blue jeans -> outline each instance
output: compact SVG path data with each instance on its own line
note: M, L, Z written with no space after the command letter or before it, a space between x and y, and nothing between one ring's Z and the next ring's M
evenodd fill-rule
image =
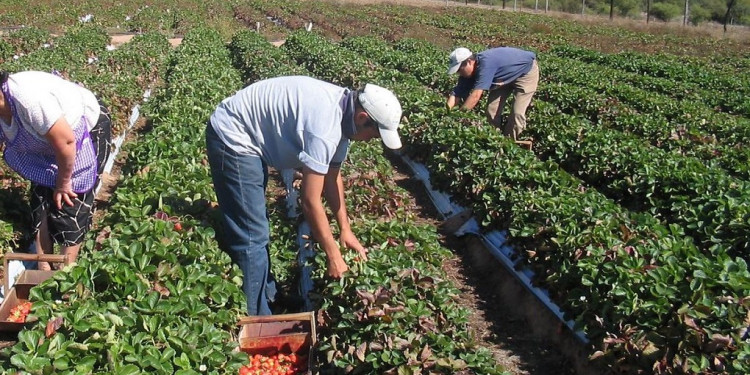
M224 234L220 241L222 249L228 253L234 263L238 265L243 274L243 290L247 298L248 315L272 315L269 304L275 298L276 290L275 283L270 273L270 257L268 249L269 239L269 226L266 207L265 191L268 179L267 165L257 156L239 154L225 145L217 135L210 123L206 132L207 153L213 182L224 224Z

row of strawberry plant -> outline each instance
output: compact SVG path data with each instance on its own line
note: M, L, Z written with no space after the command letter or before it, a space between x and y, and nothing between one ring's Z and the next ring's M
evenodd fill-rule
M535 125L527 130L535 139L535 152L542 157L554 161L573 174L578 176L631 210L651 212L667 222L681 225L701 248L714 255L726 253L746 259L750 258L748 237L750 229L750 187L747 182L731 178L720 170L708 168L697 160L666 152L644 144L641 139L622 133L601 128L585 120L560 113L558 108L541 101L530 115L530 119Z
M366 247L370 249L368 262L352 262L353 255L347 256L352 267L351 276L339 283L325 281L323 257L317 257L317 271L314 277L319 295L320 314L324 317L325 326L321 328L323 339L319 349L325 357L324 363L333 361L330 367L364 373L382 373L387 374L428 372L435 374L475 373L480 374L503 374L503 368L497 365L490 352L478 344L468 326L469 311L461 306L457 298L460 292L446 277L441 267L450 252L441 246L434 225L417 224L415 214L406 207L407 194L394 180L390 164L382 154L382 145L354 144L349 156L351 162L347 169L347 197L359 197L351 200L351 210L358 217L352 228Z
M705 96L717 96L718 93L709 91L695 83L675 80L668 78L649 76L613 68L603 65L583 61L568 57L560 57L554 52L565 47L559 46L549 54L549 59L555 58L569 60L569 63L577 62L581 67L576 70L590 69L595 75L606 75L609 82L624 83L631 86L669 97L673 99L682 101L686 100L695 101L708 99ZM702 102L694 104L709 107L715 107L717 104L710 104ZM714 101L718 98L712 98ZM590 82L595 84L598 82Z
M671 223L677 223L684 227L689 235L693 236L701 247L715 253L728 252L734 256L748 257L750 245L747 240L750 229L747 222L749 216L750 198L746 182L734 179L717 170L706 167L696 160L643 145L640 139L614 131L602 129L576 117L557 114L558 108L545 103L537 103L530 113L530 126L528 133L538 140L536 149L546 158L550 158L630 209L638 211L649 211ZM389 61L385 65L405 66L397 62L412 61L420 68L424 59L414 52L402 57L397 53L384 54L382 45L373 56L386 55ZM582 143L580 137L593 135L603 143ZM409 71L421 77L420 81L424 82L430 80L430 75L419 75L424 70L410 69ZM562 133L553 129L567 127L570 131ZM427 49L431 57L436 51ZM579 129L585 129L585 133L579 135ZM584 145L591 147L587 152ZM555 127L550 124L560 122Z
M698 71L714 70L718 72L744 72L750 64L742 43L714 38L706 38L668 33L651 33L631 30L621 27L602 27L602 25L573 22L563 19L532 14L493 12L487 12L480 9L460 9L460 12L444 13L437 17L424 14L419 23L430 25L435 24L442 28L454 30L455 40L477 41L487 46L515 45L520 46L533 46L538 49L545 50L549 47L562 46L590 46L586 48L631 51L639 50L660 51L658 57L654 59L655 65L686 64ZM714 51L722 50L722 55L694 52ZM649 55L643 53L630 53L634 56L644 57ZM604 42L612 44L604 46Z
M407 206L408 194L394 182L392 169L379 144L364 144L354 143L345 166L346 195L350 213L353 218L353 229L363 244L371 249L368 262L356 262L351 252L344 255L352 268L348 276L338 282L325 279L325 259L321 252L316 259L314 280L317 285L314 300L319 307L321 338L318 350L322 373L337 373L343 370L349 373L416 373L420 371L443 374L465 371L487 374L499 374L503 371L496 366L488 351L477 346L467 329L467 311L456 304L455 296L458 292L445 278L440 266L448 251L439 245L434 227L414 224L414 215ZM305 73L304 68L279 62L295 63L281 50L273 47L258 34L243 32L234 36L231 47L242 71L251 79L262 79L280 75Z
M558 44L584 45L593 48L630 49L669 51L676 55L664 55L671 60L686 60L701 66L731 69L742 72L748 60L740 58L744 53L742 45L731 40L679 35L671 33L651 33L630 30L622 27L602 27L538 14L522 13L488 12L484 9L469 7L454 7L443 9L416 7L396 4L350 5L332 2L312 3L295 0L259 1L256 7L262 12L273 13L280 8L285 8L285 15L281 15L281 24L296 18L317 20L326 34L335 33L338 38L356 35L377 35L392 41L415 35L445 43L469 40L479 41L486 46L498 46L505 45L528 46L543 50ZM707 52L721 49L727 56L701 57ZM291 30L301 26L288 25Z
M659 56L633 53L606 54L583 48L572 46L557 46L550 51L554 54L563 57L576 59L639 74L644 74L655 77L661 77L676 81L688 82L715 94L702 96L700 99L710 105L719 107L724 111L741 114L746 116L750 115L750 79L745 75L728 73L724 74L701 66L696 66L678 61L663 61Z
M640 112L658 116L668 122L688 128L693 132L699 132L718 137L717 142L729 146L743 146L750 138L750 119L725 113L717 113L715 109L695 100L676 100L665 95L652 92L647 88L634 86L628 79L632 76L642 77L633 73L619 72L611 68L591 64L568 58L559 58L553 55L545 55L543 60L548 81L570 84L590 89L601 95L611 97L624 104ZM701 97L720 97L721 95L714 93L703 92L695 93Z
M706 121L706 117L685 114L681 119L667 119L661 112L634 108L626 102L650 101L653 96L619 84L611 86L606 75L599 75L589 69L569 60L562 60L546 55L543 59L546 79L540 86L537 98L555 105L566 113L577 116L582 116L597 124L637 135L645 139L653 146L679 154L697 158L710 167L717 166L735 176L745 179L750 178L750 150L743 146L747 138L740 135L750 132L750 126L743 130L730 126L740 121L726 122ZM731 137L722 137L728 133L735 134ZM617 86L626 88L618 90ZM710 118L715 116L706 113Z
M0 16L0 24L7 26L22 25L30 25L56 31L81 23L94 24L118 32L157 32L169 35L182 35L195 27L208 24L230 35L232 31L242 27L234 18L232 7L239 1L209 0L164 0L158 1L142 0L125 2L109 1L103 4L101 1L79 0L58 4L53 1L21 0L0 0L0 8L4 9Z
M750 278L745 261L723 255L710 259L701 254L676 226L665 227L648 215L627 213L595 191L582 188L581 184L549 163L540 162L491 129L476 127L483 119L468 115L471 120L439 111L444 99L423 87L393 83L404 102L410 126L407 139L416 155L421 155L431 168L436 185L464 198L491 227L509 227L515 244L521 250L528 250L525 261L536 271L538 283L549 288L553 297L589 336L598 352L594 357L614 367L641 366L663 370L673 366L695 371L725 368L742 371L749 349L742 332L743 317L747 312L742 296ZM331 80L354 72L358 76L372 76L373 65L358 56L317 39L307 43L297 41L316 37L293 35L284 45L305 64L309 57L316 72ZM725 340L719 354L704 350L704 345L719 339L708 335L719 332ZM340 60L323 65L317 56L339 56ZM385 72L385 83L393 73Z
M110 108L113 120L113 136L117 136L125 129L131 109L143 99L142 94L153 82L158 72L153 68L160 65L156 61L163 56L169 48L169 44L164 36L157 33L149 33L138 35L130 42L117 49L110 51L105 49L111 38L101 28L84 25L73 28L63 35L55 39L50 47L37 49L21 59L5 62L0 68L12 72L27 70L56 71L67 78L83 84L105 102Z
M246 3L258 11L266 14L273 19L275 23L290 30L296 30L307 26L310 21L316 29L323 29L341 36L353 33L373 33L380 34L389 32L388 27L381 22L382 18L378 13L396 13L392 4L364 5L355 8L348 5L323 2L315 4L297 1L279 0L264 1L260 0L252 0ZM356 28L349 24L352 19L366 19L366 22L358 22Z
M592 90L581 87L587 82L593 81L607 83L607 79L591 80L589 72L581 72L579 64L568 64L546 54L542 56L545 76L556 77L555 72L569 76L581 77L582 82L576 81L577 85L557 85L549 82L549 78L542 82L537 97L550 102L570 113L587 115L592 121L643 136L647 137L652 144L662 148L700 158L706 165L717 165L735 175L745 178L750 174L747 164L749 152L744 148L731 145L721 145L708 141L712 138L694 130L683 130L670 124L661 115L637 113L617 101L603 96ZM411 73L421 82L442 92L449 92L455 84L455 79L444 73L444 66L440 63L441 59L447 52L427 42L413 39L402 39L394 44L393 49L402 53L394 53L384 46L385 42L374 38L348 38L344 40L346 47L359 50L357 43L370 43L383 44L378 48L369 48L377 54L387 54L391 57L382 61L387 66ZM691 128L702 122L683 116L683 120L690 120ZM720 121L722 127L730 128L728 123ZM736 127L726 132L736 135ZM710 127L702 126L705 130Z
M52 38L49 32L35 27L22 27L3 36L0 40L0 63L12 59L21 57L38 49L50 45Z
M43 322L62 319L57 331L46 335L44 324L39 324L19 334L19 343L3 352L3 368L35 373L164 373L187 374L236 372L247 358L231 352L235 342L231 335L243 304L239 275L228 257L217 248L214 231L209 223L213 193L205 159L201 134L213 106L240 84L239 76L231 68L229 56L217 32L196 28L188 34L179 49L170 56L166 86L153 101L148 111L153 127L141 141L128 145L129 157L119 186L98 232L92 232L86 243L86 249L97 249L80 257L78 263L61 271L32 291L33 313Z
M89 59L102 53L109 42L109 37L102 28L86 24L82 24L71 28L62 35L52 40L49 48L38 48L29 52L21 61L6 61L2 68L12 71L20 70L30 66L38 70L51 71L61 66L81 69L91 62Z

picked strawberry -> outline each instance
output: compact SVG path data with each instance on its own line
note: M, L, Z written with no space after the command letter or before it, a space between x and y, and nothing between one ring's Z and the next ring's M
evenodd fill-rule
M250 364L240 368L240 375L290 375L299 374L307 367L298 362L297 364L298 358L296 354L287 355L283 354L276 354L269 356L257 354L249 357Z
M27 301L20 304L14 307L10 311L9 316L6 320L10 322L21 323L26 322L27 317L29 314L33 303Z

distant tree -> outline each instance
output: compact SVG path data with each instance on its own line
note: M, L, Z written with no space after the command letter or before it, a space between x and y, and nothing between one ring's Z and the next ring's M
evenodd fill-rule
M662 21L668 21L673 19L679 16L683 12L679 5L667 2L654 2L651 7L651 15L655 18Z
M579 13L581 8L581 2L578 0L560 0L552 3L559 6L559 10L563 12L572 13Z
M750 25L750 0L741 0L739 4L736 7L736 17L737 17L734 21L739 24L746 25Z
M727 31L727 25L730 19L730 15L733 11L738 2L738 0L727 0L727 8L723 21L723 30L725 34Z
M642 0L617 0L616 13L621 16L628 17L637 17L641 14L642 10Z
M712 11L708 9L702 5L695 5L690 8L690 13L689 20L691 24L696 26L700 23L710 21L712 17Z
M587 14L608 15L611 19L615 16L636 18L640 18L645 8L648 22L655 18L662 21L675 20L682 14L684 24L697 25L704 22L710 22L745 25L750 25L750 0L584 0L543 0L517 0L522 8L533 9L542 8L570 13L581 13L584 8ZM506 0L467 0L470 3L478 3L506 8L508 5ZM466 0L452 0L466 2Z

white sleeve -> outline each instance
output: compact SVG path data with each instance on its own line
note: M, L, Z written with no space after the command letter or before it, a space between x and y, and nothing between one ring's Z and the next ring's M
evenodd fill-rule
M14 99L17 113L23 125L28 129L32 130L41 136L46 135L57 120L65 115L57 99L50 93L40 93L20 88L10 93Z

